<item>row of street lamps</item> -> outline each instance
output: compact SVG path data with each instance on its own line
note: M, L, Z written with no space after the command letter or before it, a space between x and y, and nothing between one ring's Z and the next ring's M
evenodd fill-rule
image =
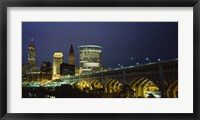
M150 64L151 62L152 61L148 58L146 58L146 62L147 60ZM122 68L124 66L120 64L117 64L119 65L117 66ZM162 60L159 58L158 61L159 62ZM139 65L139 62L137 62L136 65ZM134 60L132 57L131 60Z

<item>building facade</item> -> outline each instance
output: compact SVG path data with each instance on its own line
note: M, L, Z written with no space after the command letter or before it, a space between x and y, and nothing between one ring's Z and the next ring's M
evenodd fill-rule
M79 46L79 52L80 56L79 63L80 68L79 71L80 69L80 74L93 73L100 71L101 71L101 51L102 47L94 45L82 45L84 46Z
M35 71L36 63L36 49L35 45L33 41L33 39L31 39L31 42L29 46L28 47L28 67L27 65L28 68L27 69L30 74Z
M72 65L66 63L62 63L60 66L60 75L73 76L75 75L75 67L76 66Z
M43 62L41 65L41 69L40 67L41 72L39 73L44 74L51 74L52 73L52 69L51 64L50 62Z
M51 63L49 62L42 62L40 70L40 75L42 80L51 80L52 76L52 70Z
M60 66L63 62L63 53L61 52L55 52L53 56L53 76L61 75L60 74Z
M70 48L70 49L68 57L68 64L71 65L75 65L75 56L73 48L73 45L71 43Z

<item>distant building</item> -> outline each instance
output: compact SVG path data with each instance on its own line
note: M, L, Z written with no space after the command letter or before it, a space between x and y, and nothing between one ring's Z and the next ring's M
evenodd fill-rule
M52 76L52 70L51 63L49 62L43 62L41 65L40 72L40 76L42 80L51 80Z
M94 45L82 45L84 46L79 46L79 50L80 58L79 62L80 70L80 74L91 73L101 71L101 49L102 47Z
M52 70L51 63L49 62L43 62L41 65L40 71L42 71L39 73L44 74L52 74Z
M70 49L68 57L68 64L71 65L75 65L75 57L73 47L72 43L70 46Z
M26 81L33 82L39 82L41 78L40 75L40 68L39 67L35 67L35 70L32 72L27 73L26 76Z
M22 64L22 81L26 81L27 68L27 65L26 64Z
M74 76L75 74L75 65L71 65L66 63L62 63L60 66L60 75L67 75Z
M63 62L63 53L61 52L55 52L53 58L53 76L60 75L60 66Z
M36 63L36 50L35 45L33 41L33 39L31 39L31 42L29 46L28 47L28 70L30 74L32 74L30 73L35 71Z
M80 75L80 71L79 68L75 68L75 76L78 75Z

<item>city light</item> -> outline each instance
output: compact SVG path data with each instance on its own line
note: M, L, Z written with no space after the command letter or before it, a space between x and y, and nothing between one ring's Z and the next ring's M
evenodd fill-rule
M27 43L27 38L23 38L23 48L22 55L23 53L22 76L22 98L122 98L126 99L135 98L178 98L178 58L174 60L172 56L176 55L179 52L175 51L178 45L175 44L176 36L167 40L167 42L173 41L170 47L160 44L160 40L166 39L165 35L160 36L161 32L159 34L152 32L156 27L148 28L148 34L142 33L144 40L135 34L134 34L132 29L139 30L134 27L130 30L129 24L133 24L135 22L115 22L111 27L109 21L106 26L99 26L97 32L94 26L88 27L91 24L106 24L103 22L89 22L81 29L77 29L81 24L85 24L85 22L75 23L74 27L72 23L67 25L67 31L63 25L62 31L53 28L52 31L53 35L49 33L41 36L33 31L31 30L38 27L26 29L31 31L28 32L24 31L23 36L28 36L29 41ZM122 27L123 29L113 29L113 25L122 23L127 24ZM169 49L174 52L172 53L165 54L165 51ZM29 39L35 36L29 36L30 35L37 35L37 40ZM166 36L172 37L173 33ZM41 29L49 32L48 29ZM91 31L87 28L92 28L92 31ZM153 36L154 38L147 36L149 35ZM154 41L153 44L148 41ZM165 27L162 27L166 32ZM160 45L159 48L155 46ZM38 28L37 32L40 33ZM151 22L147 24L153 24ZM83 29L85 31L79 31ZM136 38L130 38L134 36ZM60 40L61 37L64 40ZM171 58L169 59L163 59L165 58ZM58 24L63 24L62 22ZM45 42L44 40L49 40Z

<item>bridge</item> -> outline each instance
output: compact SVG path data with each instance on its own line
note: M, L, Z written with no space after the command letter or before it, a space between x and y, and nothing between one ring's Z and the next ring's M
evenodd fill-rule
M119 68L103 72L82 75L78 76L61 78L57 80L52 81L44 85L44 86L48 87L53 86L60 86L63 84L68 84L75 85L82 90L88 89L90 90L103 89L105 93L109 93L116 94L121 92L124 86L125 86L131 89L134 93L135 97L145 97L145 94L149 92L152 87L154 91L158 91L161 93L162 97L173 98L177 98L178 96L178 59L174 59L174 60L163 61L150 63L141 65L127 67Z

